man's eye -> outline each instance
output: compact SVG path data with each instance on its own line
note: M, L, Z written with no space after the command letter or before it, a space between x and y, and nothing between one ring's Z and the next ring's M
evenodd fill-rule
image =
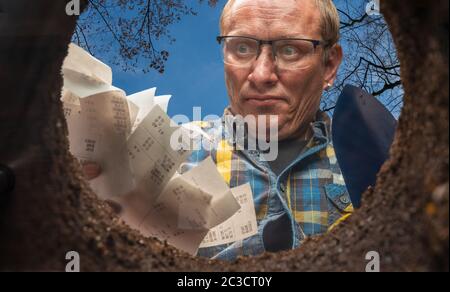
M246 44L239 44L237 47L237 53L242 54L246 54L250 53L250 47Z
M284 46L281 50L281 54L284 56L289 57L293 57L298 55L299 53L298 49L296 47L292 46Z

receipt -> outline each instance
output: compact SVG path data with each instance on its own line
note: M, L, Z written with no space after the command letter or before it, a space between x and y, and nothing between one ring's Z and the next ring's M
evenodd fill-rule
M64 103L63 106L64 113L69 130L69 135L70 149L71 153L83 160L92 160L99 157L97 146L101 139L101 131L97 128L91 128L87 119L83 114L81 110L81 106L79 105L68 103Z
M229 218L239 210L240 206L233 194L224 181L210 157L190 171L171 180L158 198L142 192L135 192L122 198L120 202L124 207L124 212L122 219L133 228L138 229L144 236L155 237L191 254L195 255L208 230L220 224ZM204 180L206 174L208 175L208 179Z
M172 145L171 137L177 131L185 130L174 124L167 115L159 106L155 106L128 139L127 144L127 151L129 158L132 171L138 188L145 193L151 193L158 196L183 162L188 158L192 151L188 150L190 145L181 146L176 151L178 145Z
M77 105L80 106L80 102L79 97L74 94L70 91L63 87L61 100L65 106L65 104Z
M204 248L232 243L241 240L248 238L258 233L256 216L252 192L250 184L246 184L232 189L232 193L240 205L240 210L234 215L223 223L210 230L205 237L199 248Z
M144 186L143 191L159 194L162 189L184 160L186 160L190 152L183 150L173 150L170 141L172 134L180 128L175 126L165 112L156 104L152 110L133 132L132 128L140 110L134 103L125 97L125 93L120 90L107 91L82 98L78 98L74 93L66 88L62 100L67 123L69 128L70 152L81 161L93 161L101 165L102 171L101 175L89 182L92 189L103 199L109 199L128 193L137 185ZM187 145L183 148L188 149Z
M119 136L124 140L131 132L131 127L136 117L132 117L130 113L130 107L136 107L132 112L137 112L137 107L135 105L129 103L126 98L124 92L120 90L110 91L97 94L80 99L81 111L86 114L92 125L96 125L109 134L113 134L115 136Z
M240 206L228 186L224 181L211 157L209 157L190 171L171 181L175 186L182 185L189 185L194 188L202 191L195 197L196 193L184 192L185 201L180 210L178 223L181 228L188 229L210 229L225 221L238 210ZM198 218L205 218L205 220L193 220L198 216ZM175 184L175 180L181 183ZM170 190L170 186L167 188Z
M72 72L85 79L90 80L97 84L112 85L112 72L111 68L102 62L91 55L80 47L72 43L69 46L69 52L68 57L64 60L63 67L63 71Z
M256 221L246 220L251 217L252 198L251 191L247 188L230 189L219 172L211 156L188 172L181 175L176 172L192 153L193 139L202 133L187 127L179 126L170 119L166 113L171 95L156 96L156 87L128 96L122 90L112 86L112 72L110 68L75 45L69 47L69 55L63 65L64 85L61 99L68 128L71 153L81 161L92 161L98 163L102 170L101 175L89 182L92 189L100 198L116 201L123 207L122 220L131 227L141 232L144 236L155 237L195 256L199 247L211 230L232 229L233 238L237 240L251 234L256 228ZM218 244L225 241L223 237L220 242L210 240L207 244ZM235 213L242 214L231 221L229 220Z
M94 154L79 149L72 152L76 157L83 161L94 161L101 165L102 171L100 176L90 181L90 185L94 192L101 198L106 199L126 194L134 188L134 184L128 158L124 146L126 145L127 137L131 131L131 125L129 104L125 97L123 91L109 91L80 99L81 109L81 119L80 124L85 125L85 129L77 132L83 140L87 136L91 144L97 148Z
M171 98L171 95L159 96L155 96L156 92L156 88L151 88L153 89L146 90L132 95L127 97L128 100L134 104L139 108L137 115L136 120L133 126L133 132L137 128L144 119L157 104L164 112L167 112L169 102Z

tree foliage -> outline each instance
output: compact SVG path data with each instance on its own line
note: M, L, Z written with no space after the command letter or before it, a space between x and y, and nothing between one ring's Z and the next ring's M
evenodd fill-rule
M103 52L111 52L109 61L114 65L119 65L125 70L141 70L148 72L153 69L163 73L165 63L169 56L169 52L165 50L159 50L155 43L163 39L170 43L175 41L169 30L170 25L179 22L183 16L196 15L194 9L182 0L88 0L89 4L88 8L78 23L73 40L94 55ZM206 2L213 7L218 0L197 0L201 3Z

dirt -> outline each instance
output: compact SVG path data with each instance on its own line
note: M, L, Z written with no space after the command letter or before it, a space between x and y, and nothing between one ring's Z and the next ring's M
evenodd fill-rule
M77 18L66 18L64 1L36 0L31 10L26 0L16 0L21 16L9 18L0 31L0 91L3 95L0 110L0 163L11 165L17 176L17 188L0 204L0 270L39 270L64 271L66 263L65 254L71 250L80 252L82 271L365 271L365 254L370 251L380 252L382 271L448 271L449 224L448 55L448 0L414 1L400 0L382 1L382 8L395 40L402 66L402 79L405 90L405 102L390 160L381 169L376 187L366 192L362 208L330 234L322 237L308 240L300 249L279 254L266 254L252 258L242 258L234 263L217 262L193 258L154 239L146 239L119 222L108 206L98 200L81 177L78 164L68 152L67 131L59 99L62 82L60 70Z

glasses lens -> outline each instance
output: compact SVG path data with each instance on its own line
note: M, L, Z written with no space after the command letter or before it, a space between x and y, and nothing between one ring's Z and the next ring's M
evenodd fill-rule
M280 68L289 69L294 69L307 67L310 62L311 57L315 54L315 50L314 45L312 42L300 40L281 40L274 43L274 50L276 54L277 64Z
M258 41L252 39L239 37L228 37L223 40L223 46L222 50L223 54L223 61L227 64L238 66L246 66L252 63L256 59L258 52Z

